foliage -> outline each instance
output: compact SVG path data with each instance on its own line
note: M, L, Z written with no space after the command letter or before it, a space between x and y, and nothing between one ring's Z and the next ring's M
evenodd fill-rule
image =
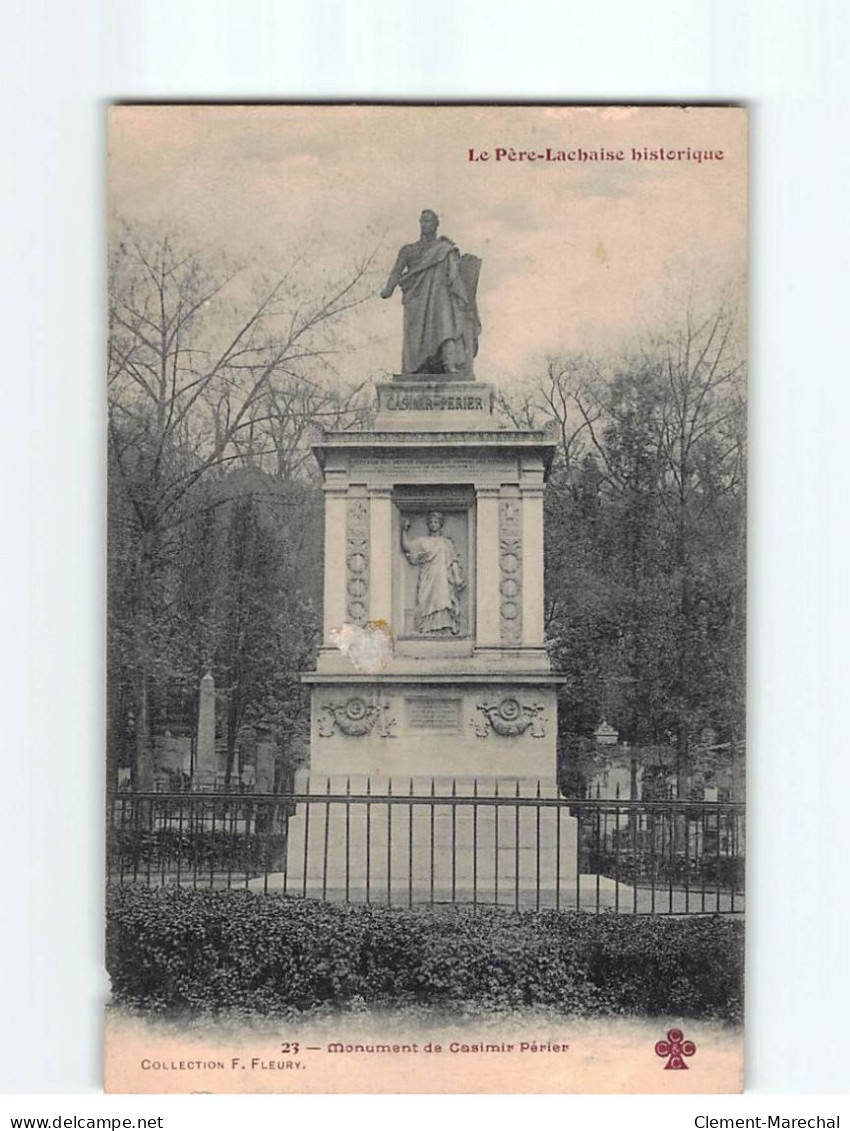
M719 743L735 748L744 738L744 671L745 375L734 309L723 303L701 314L690 303L665 331L650 335L623 356L607 361L586 356L550 358L539 380L501 407L514 426L548 426L559 442L546 498L546 594L547 634L555 668L567 675L559 716L562 752L606 718L632 746L672 748L680 782L703 732L712 729Z
M246 837L231 834L228 830L192 829L180 830L173 827L154 829L121 829L112 831L109 849L112 859L121 863L117 866L128 876L156 874L161 870L170 873L181 868L185 877L193 872L203 878L211 872L233 872L238 875L273 868L286 852L286 839L283 833Z
M369 259L354 264L347 275L329 279L313 265L296 264L275 280L252 279L166 233L124 230L111 244L108 361L109 419L109 747L112 771L129 760L136 785L149 789L153 782L153 735L158 716L176 701L191 715L194 694L205 671L212 670L223 698L230 771L239 730L257 723L275 730L283 743L301 723L304 705L296 674L307 665L317 630L321 505L311 474L310 432L316 423L349 428L363 412L362 388L343 388L334 380L333 355L346 347L345 318L368 294Z
M373 1009L418 1006L451 1011L471 1005L496 1011L539 1005L577 1014L700 1017L740 1021L742 1008L743 924L718 917L679 918L461 907L402 909L329 903L245 892L121 887L109 891L107 964L117 1002L150 1010L204 1012L238 1009L262 1013L283 1013L325 1005L342 1008L355 1000Z

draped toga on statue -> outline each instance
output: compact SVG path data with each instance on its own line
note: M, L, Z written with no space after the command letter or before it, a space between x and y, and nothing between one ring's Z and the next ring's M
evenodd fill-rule
M476 296L481 260L471 255L461 255L453 241L435 234L439 219L429 210L425 210L421 216L422 237L419 241L402 247L381 296L389 298L397 285L403 294L404 326L402 369L403 374L426 373L455 373L472 377L472 361L477 354L481 324L478 316Z
M473 296L469 295L461 270L460 255L455 245L444 236L423 247L415 244L407 247L407 271L397 280L403 295L404 319L403 372L414 373L421 370L440 371L443 367L439 362L441 346L450 341L457 344L457 369L465 369L477 352L478 319Z
M410 564L419 567L416 596L415 619L416 630L421 633L443 633L447 631L454 635L459 634L460 618L459 592L464 586L463 573L453 541L441 534L431 533L415 539L405 539L404 552Z

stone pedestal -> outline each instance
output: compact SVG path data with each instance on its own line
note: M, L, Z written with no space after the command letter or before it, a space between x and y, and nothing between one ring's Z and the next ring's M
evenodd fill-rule
M326 432L314 450L323 472L325 499L324 639L315 671L302 677L312 686L310 790L340 795L369 779L372 794L383 788L429 790L432 779L459 795L478 790L519 793L520 798L555 797L558 676L552 673L544 644L543 589L543 491L555 444L544 432L497 428L492 386L482 382L420 375L380 384L373 428L359 432ZM492 888L512 884L524 890L540 869L551 891L575 872L575 821L544 807L520 809L519 873L507 815L495 806L479 806L474 845L468 814L437 806L435 859L455 859L455 898L465 898L473 873ZM359 890L366 878L352 863L368 840L385 887L389 836L413 845L413 873L407 850L391 862L390 887L421 888L420 862L431 850L419 806L389 806L396 830L373 804L366 837L366 807L332 805L319 833L301 808L290 822L289 874L315 895L315 885L338 887L342 855L348 857L348 886ZM439 561L455 561L453 604L440 631L429 631L421 559L410 547L432 546L436 535L449 547ZM392 645L380 670L359 669L337 645L344 624L366 632L389 632ZM531 846L524 830L528 819L540 825L539 858L529 872ZM349 853L339 837L345 812Z
M492 428L495 392L491 384L439 375L418 375L414 378L406 378L400 375L391 382L376 384L376 409L374 426L377 431L425 431L448 428L454 430L485 429Z
M402 905L450 902L473 902L525 906L566 906L574 895L576 871L575 821L561 809L521 803L557 796L554 788L529 779L409 778L311 776L299 779L298 790L335 798L332 802L301 804L291 821L286 887L288 894Z

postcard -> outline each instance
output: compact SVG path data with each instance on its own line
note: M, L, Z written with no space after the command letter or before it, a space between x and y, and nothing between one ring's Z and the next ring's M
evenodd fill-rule
M745 828L745 646L747 113L737 106L123 105L109 111L107 951L106 1086L110 1092L736 1092L742 1088Z

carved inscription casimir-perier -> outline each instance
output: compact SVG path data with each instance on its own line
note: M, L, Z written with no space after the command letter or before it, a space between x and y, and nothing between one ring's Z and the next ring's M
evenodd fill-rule
M500 634L502 643L512 645L520 644L522 636L522 550L520 501L517 497L500 500L499 511L499 552L500 576L499 581L500 603Z
M347 616L351 623L362 626L368 621L369 595L369 498L353 498L348 501L347 516L346 594L347 600Z

